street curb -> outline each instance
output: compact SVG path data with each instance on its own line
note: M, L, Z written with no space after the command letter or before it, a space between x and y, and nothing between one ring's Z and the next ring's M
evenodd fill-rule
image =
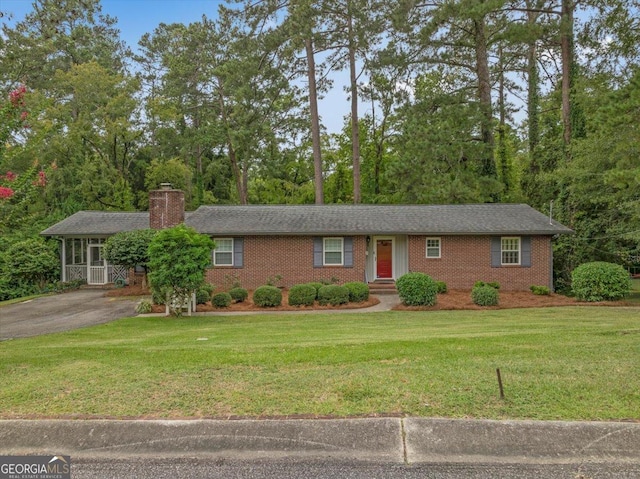
M241 459L281 459L286 458L348 460L401 464L440 463L521 463L544 464L605 463L640 464L640 423L536 421L511 421L411 418L396 418L256 420L0 420L0 455L62 454L80 458L185 457Z
M412 463L447 462L468 463L556 463L609 462L640 463L640 423L602 422L528 421L513 421L406 418L404 428L407 439L407 462Z
M372 419L322 420L119 420L0 420L0 454L8 455L23 454L62 454L77 457L103 458L116 457L186 457L265 458L299 457L310 458L334 458L344 460L403 462L400 419L395 418L376 418Z

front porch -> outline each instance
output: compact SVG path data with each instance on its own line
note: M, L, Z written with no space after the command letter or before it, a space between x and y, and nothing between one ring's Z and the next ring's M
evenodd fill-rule
M84 280L90 285L102 285L114 283L118 281L126 281L129 273L127 268L123 266L109 264L103 256L103 249L105 238L63 238L61 252L62 268L61 281L66 282L76 280Z
M378 289L390 288L391 284L395 293L395 280L409 271L408 260L408 239L407 235L389 235L381 236L374 235L366 237L367 248L366 255L366 280L371 286L375 286Z

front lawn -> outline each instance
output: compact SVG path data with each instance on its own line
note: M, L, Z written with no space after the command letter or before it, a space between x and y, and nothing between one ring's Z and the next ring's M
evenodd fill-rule
M258 315L238 317L130 318L80 331L0 342L0 417L216 417L241 416L260 417L293 415L344 416L378 414L403 414L423 416L595 420L640 420L640 308L591 307L564 307L560 308L475 311L396 312L361 314ZM500 400L495 369L501 369L507 399Z

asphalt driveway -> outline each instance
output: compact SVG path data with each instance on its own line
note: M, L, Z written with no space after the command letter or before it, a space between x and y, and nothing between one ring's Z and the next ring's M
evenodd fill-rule
M128 298L110 298L104 296L105 290L97 290L85 289L35 299L0 307L0 341L15 338L34 336L76 329L108 322L124 317L135 315L136 300Z

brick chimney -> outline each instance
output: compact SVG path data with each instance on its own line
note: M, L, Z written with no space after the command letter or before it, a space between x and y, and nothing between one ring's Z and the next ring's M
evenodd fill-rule
M173 189L170 183L162 183L159 190L153 190L149 192L149 220L151 229L161 229L173 227L184 222L185 213L184 212L185 205L184 198L184 191Z

